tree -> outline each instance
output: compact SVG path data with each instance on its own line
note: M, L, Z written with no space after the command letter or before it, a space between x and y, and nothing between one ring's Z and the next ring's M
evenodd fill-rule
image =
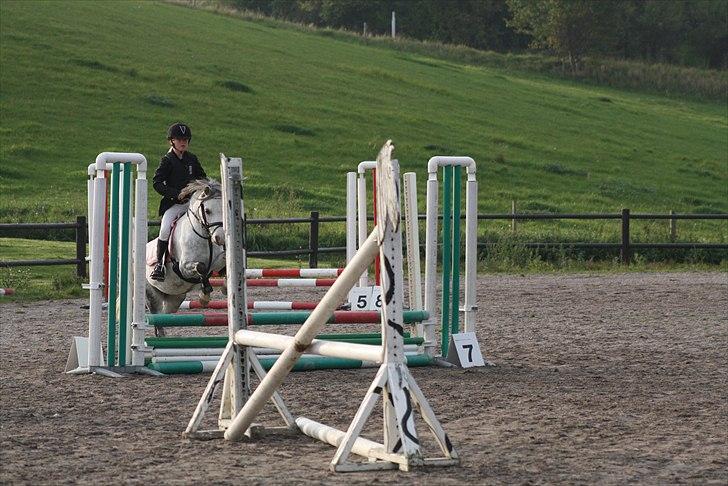
M507 25L532 37L531 47L550 49L560 56L567 59L573 70L577 70L581 58L588 53L608 52L614 43L614 33L615 11L613 2L595 2L591 0L507 0L512 16Z

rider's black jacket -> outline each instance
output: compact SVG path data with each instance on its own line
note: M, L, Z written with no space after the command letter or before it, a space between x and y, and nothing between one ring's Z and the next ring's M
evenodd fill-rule
M177 199L181 190L192 180L201 179L207 177L205 172L195 155L187 151L183 155L182 159L178 158L174 151L170 149L168 153L163 156L153 178L153 186L156 191L164 197L160 200L159 213L160 217L168 209L179 202Z

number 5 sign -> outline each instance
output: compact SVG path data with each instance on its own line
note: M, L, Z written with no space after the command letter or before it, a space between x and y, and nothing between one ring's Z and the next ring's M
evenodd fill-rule
M448 350L447 361L463 368L481 366L485 365L475 333L471 332L452 334Z
M371 286L369 287L354 287L349 294L349 302L351 305L351 309L360 311L367 310L375 310L380 311L382 307L382 294L380 286Z

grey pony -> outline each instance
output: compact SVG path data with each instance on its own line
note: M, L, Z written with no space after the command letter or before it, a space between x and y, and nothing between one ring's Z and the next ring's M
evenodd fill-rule
M149 312L153 314L176 312L190 290L196 287L203 287L199 299L204 303L209 302L211 289L201 283L206 281L211 272L218 271L225 267L224 232L222 225L223 213L221 185L212 179L191 181L180 193L180 197L190 197L189 209L177 222L171 245L171 254L179 264L179 271L184 278L180 277L174 270L171 262L165 263L165 281L152 280L150 276L153 266L146 266L146 299ZM147 253L149 259L151 250L156 256L156 247L149 246ZM164 335L163 328L155 328L156 335Z

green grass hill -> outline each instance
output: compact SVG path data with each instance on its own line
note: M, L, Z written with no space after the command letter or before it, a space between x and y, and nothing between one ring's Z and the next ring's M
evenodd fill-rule
M506 212L514 199L522 210L568 212L615 211L624 206L636 211L728 212L728 123L725 103L688 102L503 71L343 41L324 34L276 26L275 22L248 21L166 3L122 1L1 1L0 10L0 222L69 221L86 210L86 167L100 151L144 152L154 168L166 149L165 130L169 123L183 119L194 129L192 148L210 175L219 175L218 152L243 157L246 162L246 209L252 216L290 216L316 209L327 215L344 214L345 175L362 160L371 159L385 139L393 138L403 171L417 171L423 196L426 161L433 155L469 155L477 160L480 185L479 211ZM150 214L156 213L157 195L150 196Z

